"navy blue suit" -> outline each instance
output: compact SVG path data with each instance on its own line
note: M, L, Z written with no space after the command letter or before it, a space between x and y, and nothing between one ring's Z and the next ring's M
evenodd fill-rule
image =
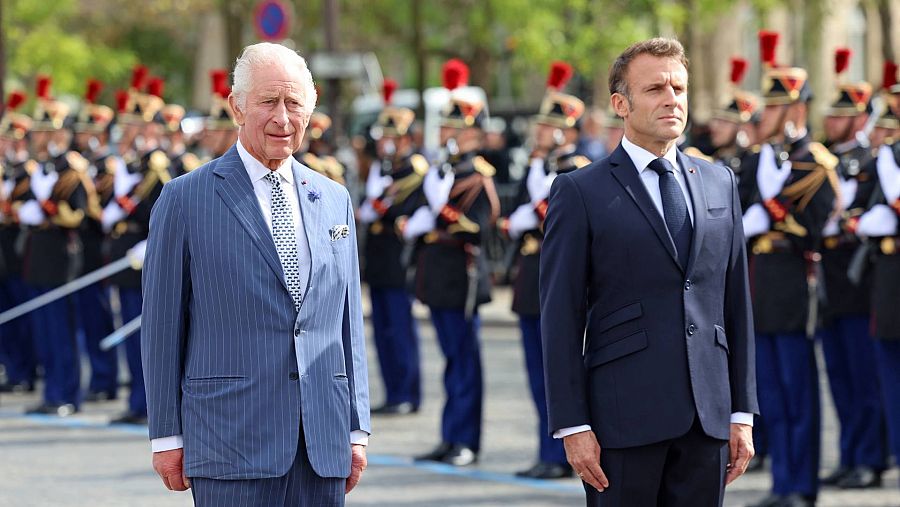
M695 474L677 479L685 484L705 481L706 490L717 488L721 498L731 418L733 412L759 413L756 398L753 331L740 204L732 171L677 153L692 200L694 220L692 246L686 270L679 264L672 238L625 149L621 146L609 157L580 170L557 177L551 190L542 251L540 281L542 325L550 431L590 424L604 452L601 464L613 485L595 501L600 505L640 505L629 493L644 474L623 475L611 462L611 450L638 451L695 433L719 444L721 469L712 477ZM657 477L652 496L666 498L667 476Z

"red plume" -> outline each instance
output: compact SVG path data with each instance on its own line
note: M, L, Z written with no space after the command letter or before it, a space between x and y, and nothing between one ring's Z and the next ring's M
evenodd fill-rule
M50 76L40 75L37 78L36 94L39 99L51 99L50 92L51 80Z
M573 75L573 69L571 65L562 61L553 61L551 65L550 71L547 82L547 87L559 90L562 90Z
M165 84L164 80L159 77L153 77L148 81L147 88L147 93L158 97L162 98L164 90Z
M397 82L391 79L385 79L383 82L383 98L386 105L391 103L392 98L395 91L397 90L398 86Z
M775 67L776 51L780 35L778 32L763 30L759 32L760 54L762 63Z
M445 88L451 91L459 87L467 85L469 74L469 68L464 62L458 59L451 59L444 64L442 76L443 84Z
M730 80L732 84L736 86L740 84L745 74L747 67L748 63L745 59L738 57L734 57L730 59L731 65L731 69Z
M20 91L11 92L7 100L6 106L9 111L12 111L16 109L22 104L24 103L27 98L27 96L24 92Z
M211 83L211 89L213 93L219 93L223 86L227 86L228 72L224 69L214 69L209 72Z
M120 114L126 112L127 104L129 100L129 95L127 91L123 90L116 90L115 97L117 106L117 110Z
M851 56L853 52L848 48L838 48L835 52L835 73L839 75L840 74L846 71L849 66Z
M885 61L883 69L883 80L882 89L886 90L897 84L897 75L898 65L892 61Z
M214 92L224 99L228 97L231 93L231 88L225 83L220 83L218 87Z
M133 69L131 83L131 87L137 90L141 90L143 88L145 79L147 78L149 70L146 66L140 65L136 65Z
M85 101L92 104L96 102L96 100L100 93L103 87L103 83L101 81L94 79L89 79L87 82L87 88L85 94Z

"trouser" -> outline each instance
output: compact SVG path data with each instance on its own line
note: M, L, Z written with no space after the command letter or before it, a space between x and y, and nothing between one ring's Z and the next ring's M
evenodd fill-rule
M412 300L404 289L371 287L372 320L374 340L386 393L386 404L411 403L417 408L421 402L421 385L419 351L419 340L412 312Z
M535 403L539 421L539 461L564 465L568 463L562 440L553 438L549 430L549 421L544 378L540 316L520 316L519 320L522 337L526 370L532 396Z
M25 315L0 326L0 356L5 367L8 384L31 383L35 382L35 372L37 363L34 340L32 330L32 319L30 315ZM6 311L28 300L28 290L19 275L9 275L0 286L0 311Z
M884 404L888 438L890 450L899 464L900 462L900 340L875 340L875 357L880 380L881 390Z
M141 416L147 416L147 404L141 360L141 332L137 331L127 338L124 343L131 382L128 404L129 412ZM140 288L123 288L119 287L119 294L123 324L127 323L140 315L142 311L142 294Z
M72 404L77 407L80 402L80 362L72 300L66 297L54 301L31 312L32 329L35 337L35 347L39 363L43 366L45 378L44 393L43 399L45 404L54 405ZM29 292L30 298L38 297L52 289L32 287Z
M80 327L83 332L85 347L91 367L91 373L88 391L97 393L104 392L115 397L118 387L118 355L116 349L104 351L100 349L100 341L113 331L112 317L106 291L101 284L94 284L79 291L74 297L80 321Z

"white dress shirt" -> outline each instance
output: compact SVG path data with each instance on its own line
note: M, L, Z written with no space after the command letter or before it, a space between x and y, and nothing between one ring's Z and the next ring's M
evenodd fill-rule
M646 189L660 214L664 219L664 214L659 186L659 174L647 167L651 162L660 157L633 143L623 136L621 143L624 149L637 169L640 177ZM684 170L678 162L677 151L674 144L663 157L671 163L675 170L675 177L684 195L692 224L694 220L694 213L691 197L685 179ZM573 434L592 430L588 424L560 429L554 432L554 438L560 439ZM753 425L753 414L740 412L736 412L731 414L731 423Z
M300 204L292 167L293 158L289 157L275 170L280 177L292 214L296 234L299 266L299 274L301 285L301 292L305 294L309 278L311 263L311 253L306 236L301 214ZM264 178L271 171L248 152L238 140L237 150L250 179L256 197L265 221L270 233L272 232L272 221L271 204L272 185ZM180 434L151 440L151 447L153 452L158 452L181 448L183 447L183 439ZM368 433L358 430L353 430L350 436L351 444L368 445Z

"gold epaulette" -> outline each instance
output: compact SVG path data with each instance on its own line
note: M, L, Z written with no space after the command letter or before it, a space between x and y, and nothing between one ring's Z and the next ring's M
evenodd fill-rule
M52 217L51 222L56 225L63 228L74 229L80 225L84 218L84 211L80 209L74 210L71 207L66 201L60 201L57 206L58 211L56 215Z
M24 163L24 168L26 172L29 176L31 175L40 168L39 164L33 159L30 159Z
M322 166L321 159L315 155L309 152L303 154L302 158L305 165L311 169L321 174L325 173L324 169Z
M160 149L151 154L148 163L148 169L141 182L133 193L142 200L146 199L150 194L158 183L165 184L171 180L171 175L169 171L170 162L167 156Z
M87 159L77 152L73 151L70 151L65 154L66 161L70 168L80 173L87 173L90 164Z
M834 155L823 145L817 142L811 142L809 145L809 150L817 164L827 169L832 170L836 168L839 163L839 159Z
M118 164L116 158L113 156L109 156L104 160L105 170L108 174L115 175L118 169Z
M427 173L430 166L427 160L423 155L419 154L413 154L410 158L410 162L412 166L415 173L419 175L424 177Z
M683 150L683 153L691 157L698 158L706 161L712 163L715 161L712 158L708 156L695 147L689 146Z
M491 164L481 156L477 156L472 159L473 166L475 170L481 174L486 177L492 177L496 174L496 170L492 164Z
M573 165L577 168L575 169L580 169L592 163L590 159L582 155L577 155L573 157Z
M193 153L187 152L182 157L182 167L184 172L187 173L192 171L199 167L203 163L199 157Z

